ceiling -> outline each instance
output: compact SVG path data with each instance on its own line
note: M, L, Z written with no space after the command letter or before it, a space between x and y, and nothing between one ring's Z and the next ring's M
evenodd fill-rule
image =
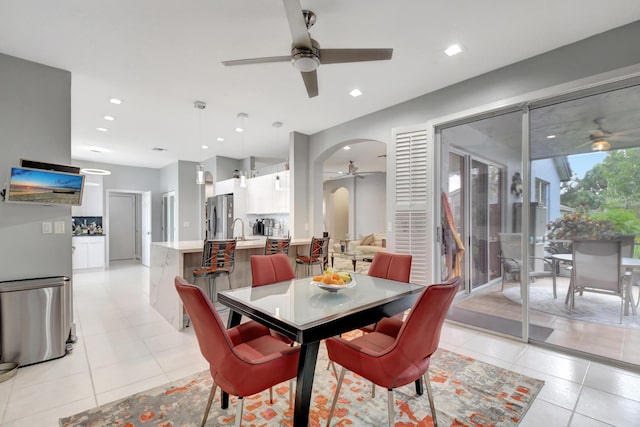
M605 2L598 0L543 0L532 2L458 0L449 2L414 0L301 0L302 8L314 10L318 18L310 33L325 48L394 48L391 61L322 65L318 70L320 96L308 99L300 74L287 63L279 63L226 67L220 61L289 54L291 37L281 0L194 0L186 3L173 0L120 0L100 1L0 0L0 52L72 72L72 158L155 168L181 160L197 161L218 155L241 159L249 156L287 158L289 131L312 134L336 125L503 66L640 19L640 3L636 0ZM361 170L378 170L378 151L362 149L357 163ZM449 58L442 51L453 43L461 44L463 53ZM240 111L248 114L243 134L234 132ZM365 94L355 99L347 92L357 86ZM208 103L205 110L194 109L196 99ZM123 104L118 106L108 103L111 97L122 98ZM110 151L95 154L90 147L99 147ZM276 120L285 123L280 129L271 126ZM112 122L104 121L105 114L116 118ZM107 132L96 131L98 127L108 128ZM156 146L167 151L151 151Z

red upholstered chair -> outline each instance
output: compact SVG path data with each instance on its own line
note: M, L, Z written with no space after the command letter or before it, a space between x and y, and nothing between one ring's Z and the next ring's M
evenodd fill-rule
M373 260L369 268L368 275L375 277L399 281L409 283L411 271L412 256L408 254L396 254L385 252L377 252L374 256ZM372 332L375 328L375 323L367 326L360 328L363 332ZM404 316L404 312L395 315L395 317L402 320Z
M250 256L252 277L252 286L260 286L288 280L295 279L296 276L288 256L283 253L277 253L272 255L254 255Z
M201 425L205 425L217 387L230 394L238 396L235 426L240 427L243 407L243 397L255 394L282 382L289 380L297 375L299 347L292 347L271 336L268 328L254 321L249 321L227 330L209 298L201 288L188 284L182 277L175 277L175 287L192 321L202 354L209 363L213 383Z
M349 370L388 390L389 427L393 425L394 415L394 406L393 389L419 380L424 376L434 424L437 427L436 413L429 378L427 374L431 355L437 350L443 322L461 281L460 277L455 277L445 284L431 285L419 296L404 322L389 317L379 322L375 331L349 341L336 337L325 340L330 360L342 366L327 423L328 427L334 411L344 377L345 370Z
M253 255L250 257L252 277L252 286L254 287L266 285L289 280L296 278L295 274L288 256L283 253L278 253L271 255ZM292 340L274 331L270 331L272 335L286 343L291 344Z

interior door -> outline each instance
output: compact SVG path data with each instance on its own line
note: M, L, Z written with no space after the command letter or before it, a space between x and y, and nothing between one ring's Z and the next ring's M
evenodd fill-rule
M131 194L127 194L111 193L109 197L109 260L126 260L135 258L135 195Z
M150 258L151 230L151 191L142 192L141 227L142 240L141 251L141 261L143 265L150 266Z

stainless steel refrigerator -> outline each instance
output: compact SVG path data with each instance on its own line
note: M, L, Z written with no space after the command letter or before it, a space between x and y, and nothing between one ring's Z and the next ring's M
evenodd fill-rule
M233 205L233 194L226 194L222 195L218 195L207 199L207 212L208 216L207 221L207 239L229 239L233 238L233 222L234 218Z

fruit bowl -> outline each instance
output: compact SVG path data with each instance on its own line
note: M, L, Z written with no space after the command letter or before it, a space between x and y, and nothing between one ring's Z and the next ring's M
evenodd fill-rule
M348 289L353 287L357 284L353 278L350 282L343 285L338 285L326 284L322 282L316 282L312 281L311 283L319 288L329 292L337 292L340 290Z
M336 292L343 289L348 289L353 287L356 285L355 278L349 273L336 273L330 272L325 274L322 276L316 276L311 283L319 288L329 292ZM344 279L348 278L348 280L343 280L345 284L339 284L325 283L324 281L316 280L327 275L336 274L340 276Z

